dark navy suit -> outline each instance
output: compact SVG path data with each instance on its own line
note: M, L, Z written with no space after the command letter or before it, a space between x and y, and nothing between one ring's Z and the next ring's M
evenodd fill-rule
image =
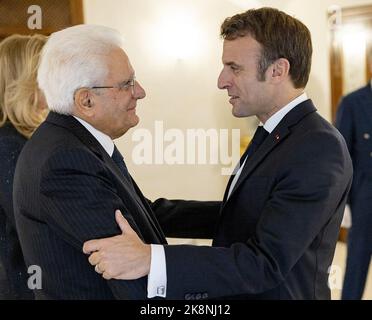
M204 210L196 216L195 206L199 207L198 202L172 201L160 199L152 203L145 198L132 179L132 186L115 163L95 138L74 117L61 115L51 112L44 123L39 127L22 151L17 165L14 182L14 210L21 243L27 265L39 265L42 270L42 289L35 289L36 299L146 299L147 278L129 281L112 280L107 281L97 274L82 251L83 243L88 240L113 236L120 233L114 215L115 209L120 209L134 229L146 243L166 243L166 239L154 215L153 208L164 227L166 234L170 235L177 230L175 217L179 210L188 216L189 224L177 228L195 228L193 235L197 236L198 229L207 221L214 221L208 214L217 218L219 203L210 202L204 203Z
M344 140L338 131L318 114L311 101L307 100L290 111L247 161L229 198L225 197L222 205L213 243L214 248L190 246L164 246L167 264L167 298L180 299L193 299L221 297L239 299L330 299L330 290L327 283L329 266L332 262L347 197L352 181L352 163Z
M353 162L354 172L354 177L349 199L352 218L352 225L348 235L348 252L346 269L343 289L342 294L342 299L361 299L363 293L372 251L372 94L371 85L370 84L358 90L351 93L343 98L340 104L337 115L336 126L345 138Z
M23 257L17 233L16 228L13 210L12 194L14 173L18 157L27 139L19 133L10 123L6 123L0 130L0 300L5 299L33 299L33 292L27 286L27 278L28 276Z

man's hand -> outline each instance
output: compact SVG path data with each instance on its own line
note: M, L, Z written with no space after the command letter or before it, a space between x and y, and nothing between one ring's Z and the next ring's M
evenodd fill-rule
M115 214L116 220L123 234L114 237L88 241L84 243L83 250L84 254L90 254L89 261L91 265L95 266L96 272L102 274L105 279L116 279L129 280L136 279L148 275L150 270L151 256L151 246L143 243L134 230L130 226L119 210L116 210Z

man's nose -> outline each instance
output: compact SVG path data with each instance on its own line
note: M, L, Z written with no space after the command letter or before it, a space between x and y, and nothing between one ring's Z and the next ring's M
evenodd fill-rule
M145 90L144 89L137 80L136 82L135 80L134 89L133 87L134 92L133 93L133 97L136 99L141 99L145 98L146 94Z
M231 85L226 73L224 70L222 70L218 78L218 82L217 84L219 89L226 89Z

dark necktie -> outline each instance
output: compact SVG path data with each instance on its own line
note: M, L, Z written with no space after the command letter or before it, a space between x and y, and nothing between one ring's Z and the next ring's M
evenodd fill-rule
M254 135L251 141L246 150L243 154L240 159L240 164L235 169L229 180L226 190L228 190L228 194L227 192L226 194L228 198L231 193L233 188L234 188L237 181L237 179L233 185L233 182L237 173L239 169L244 163L245 159L252 156L254 152L258 149L265 139L269 134L263 127L264 126L258 126ZM225 195L224 201L227 199Z
M256 151L266 138L269 134L263 127L264 126L258 126L252 139L246 150L242 156L240 160L240 165L242 165L245 159L248 157L252 156L255 151Z
M125 163L123 157L115 145L114 147L114 151L112 155L112 158L115 163L120 170L123 175L128 181L132 186L132 181L129 173Z

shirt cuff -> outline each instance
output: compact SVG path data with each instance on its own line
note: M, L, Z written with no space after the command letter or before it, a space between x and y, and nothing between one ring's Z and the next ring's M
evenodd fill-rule
M164 249L163 245L159 245L151 244L151 258L150 271L148 276L147 291L147 298L161 297L165 298L166 296L167 281L166 266L166 262Z

